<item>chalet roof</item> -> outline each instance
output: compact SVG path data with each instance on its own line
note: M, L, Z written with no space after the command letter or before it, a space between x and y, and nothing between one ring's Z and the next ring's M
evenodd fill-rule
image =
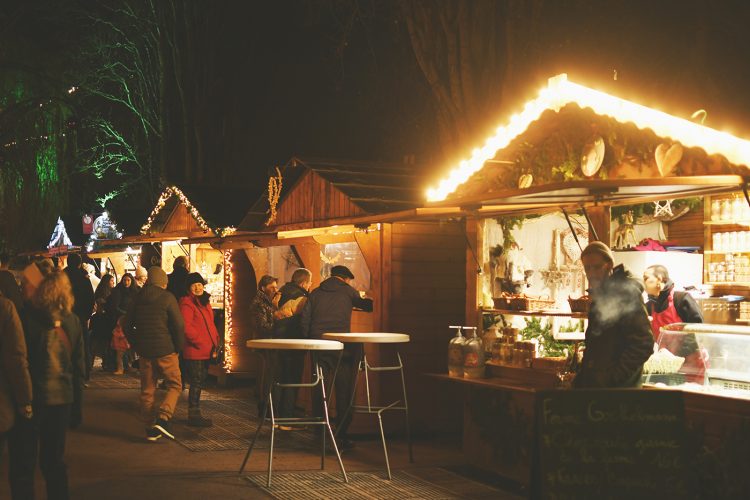
M421 186L424 182L419 169L414 165L374 162L292 157L280 170L283 181L278 204L281 205L300 180L309 172L313 172L347 196L351 202L367 214L381 214L414 208L422 204L423 198ZM240 229L259 230L263 228L269 212L268 192L267 187L263 194L252 206L240 225Z
M551 127L560 127L560 120L555 120L555 115L561 115L572 109L587 112L591 115L650 134L653 140L678 142L695 156L692 161L703 161L704 167L709 163L718 163L714 157L720 157L719 162L731 168L696 170L695 175L739 174L745 176L750 173L750 141L644 106L568 81L565 74L550 79L547 87L541 91L537 98L527 102L521 112L511 117L507 124L498 128L493 136L487 139L484 145L474 150L472 157L461 162L435 187L428 191L428 199L432 202L440 202L448 197L463 198L457 189L494 162L518 165L520 156L519 143L548 135ZM549 164L550 169L557 165Z
M183 204L196 221L198 225L204 229L216 232L228 227L236 227L242 220L252 202L257 199L259 189L244 186L240 187L200 185L181 185L166 187L146 222L141 228L142 234L159 232L167 222L177 204Z

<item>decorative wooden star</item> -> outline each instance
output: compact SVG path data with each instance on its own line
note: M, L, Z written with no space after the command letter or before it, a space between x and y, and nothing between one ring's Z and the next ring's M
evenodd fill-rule
M666 200L662 206L660 201L655 201L654 214L654 218L666 218L674 216L671 205L671 200Z

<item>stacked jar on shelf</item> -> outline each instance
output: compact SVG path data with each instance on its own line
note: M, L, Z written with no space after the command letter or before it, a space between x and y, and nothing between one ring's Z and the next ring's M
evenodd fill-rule
M708 263L707 276L708 281L713 283L730 282L750 282L750 231L727 231L723 232L713 232L711 235L712 251L725 254L723 260ZM735 197L716 200L712 200L710 217L712 222L738 223L750 223L750 206L740 195Z
M750 282L750 255L746 254L738 254L726 253L725 260L718 262L710 262L708 265L708 278L710 282Z
M721 200L713 200L711 207L711 221L715 222L726 221L746 221L750 220L750 205L740 197L739 196L732 198L728 198Z

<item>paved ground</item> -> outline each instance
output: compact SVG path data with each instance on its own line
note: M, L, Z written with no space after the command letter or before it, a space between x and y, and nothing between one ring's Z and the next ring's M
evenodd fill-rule
M353 480L351 489L342 490L338 480L340 474L334 457L327 458L325 471L330 476L320 475L318 448L309 448L304 433L286 433L274 454L274 484L270 490L263 489L267 462L267 444L254 451L243 475L237 473L245 452L246 440L254 428L254 405L246 388L209 389L205 406L215 412L217 427L199 433L181 423L183 411L175 415L175 434L183 443L164 439L150 444L144 439L144 430L136 415L138 389L136 379L103 374L97 371L85 395L84 426L69 433L67 452L72 499L105 499L118 500L179 499L334 498L516 498L487 484L468 479L464 476L459 442L450 438L417 439L414 446L415 464L408 463L406 443L397 439L389 440L391 463L397 482L386 482L382 450L379 439L358 441L355 449L344 454L344 463ZM0 498L8 498L6 453L1 464ZM37 489L43 499L43 481L38 474ZM296 482L309 488L288 488ZM185 409L185 392L179 405Z

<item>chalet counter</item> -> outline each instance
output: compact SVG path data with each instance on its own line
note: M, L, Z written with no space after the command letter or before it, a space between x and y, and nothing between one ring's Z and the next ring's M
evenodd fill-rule
M479 469L498 474L516 483L522 489L529 488L535 442L535 407L539 393L550 389L555 381L530 369L508 367L504 370L493 367L493 376L483 379L471 379L457 378L442 374L429 374L430 379L463 387L464 398L463 450L467 463ZM731 488L739 488L743 491L750 491L750 480L744 485L745 472L750 465L750 400L684 391L679 391L684 402L685 411L686 445L691 467L699 471L705 484L731 493ZM646 387L643 391L656 392L662 389ZM527 375L528 383L519 379Z

